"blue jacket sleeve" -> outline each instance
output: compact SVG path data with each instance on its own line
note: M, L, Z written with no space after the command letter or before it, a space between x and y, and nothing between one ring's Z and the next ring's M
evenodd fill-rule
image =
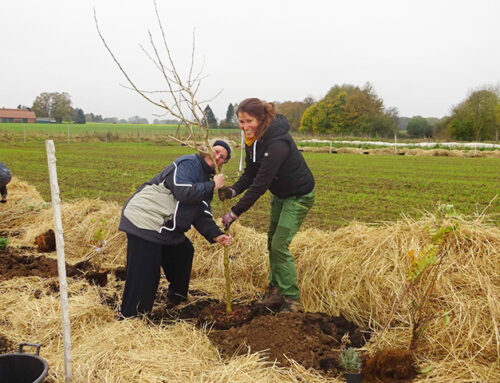
M203 235L208 242L212 243L216 242L212 239L218 236L224 234L221 230L217 225L214 220L211 212L210 205L203 201L202 206L202 212L193 223L193 225L200 234Z
M199 170L196 164L191 161L180 161L177 165L174 161L175 168L172 175L165 180L166 186L169 190L171 190L176 200L184 203L191 204L199 203L204 200L209 198L212 194L215 185L214 181L204 181L199 179Z

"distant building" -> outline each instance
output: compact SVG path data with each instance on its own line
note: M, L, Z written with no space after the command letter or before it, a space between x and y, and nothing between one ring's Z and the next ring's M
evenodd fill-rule
M43 117L38 117L40 118L36 118L36 122L39 123L56 123L56 119L55 118Z
M23 123L36 123L36 117L35 112L24 109L12 109L0 108L0 122Z

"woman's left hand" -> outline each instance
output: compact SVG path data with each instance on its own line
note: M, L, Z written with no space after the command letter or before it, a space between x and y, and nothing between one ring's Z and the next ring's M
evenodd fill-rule
M230 246L232 243L232 236L230 235L219 235L219 236L214 238L215 241L220 244L226 246Z
M231 209L230 208L226 214L222 216L222 222L225 230L227 230L230 226L238 217L233 213Z

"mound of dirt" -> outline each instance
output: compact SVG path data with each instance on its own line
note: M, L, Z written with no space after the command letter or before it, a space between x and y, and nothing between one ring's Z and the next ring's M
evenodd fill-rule
M39 235L35 238L34 244L36 244L39 252L52 252L56 250L56 243L54 230L50 229L47 231Z
M253 352L264 351L271 361L277 361L283 366L290 366L289 357L307 368L313 368L334 375L340 372L340 366L338 359L341 346L342 332L335 324L335 319L320 313L278 313L278 314L257 317L250 322L239 327L234 327L227 330L215 330L209 333L209 338L218 346L222 355L227 357L244 354L249 350Z
M0 251L0 281L7 280L18 277L36 276L44 278L58 277L58 271L57 260L42 256L36 256L32 254L28 255L20 255L27 251L32 250L32 248L26 249L18 249L9 247ZM66 264L66 275L69 277L82 277L86 279L91 283L104 287L107 283L107 276L110 270L94 271L92 265L88 260L74 265Z
M58 273L57 268L57 260L48 258L31 255L18 255L20 251L10 247L0 251L0 281L11 279L16 277L37 276L46 278L53 277L57 277ZM66 268L68 276L74 276L82 273L74 267L67 265Z
M153 312L151 319L155 322L183 319L193 319L198 326L211 328L208 334L211 341L216 345L223 356L229 358L234 355L246 354L249 348L251 352L264 352L271 361L276 361L283 366L290 366L290 362L287 358L295 360L306 368L314 368L326 375L336 376L341 372L338 356L342 347L342 338L347 334L353 347L361 347L369 338L369 333L362 333L358 327L344 318L331 316L323 313L275 313L266 308L262 303L256 301L245 304L234 304L230 313L225 312L225 303L208 297L203 297L188 304L177 307L166 306ZM159 300L165 299L160 296Z

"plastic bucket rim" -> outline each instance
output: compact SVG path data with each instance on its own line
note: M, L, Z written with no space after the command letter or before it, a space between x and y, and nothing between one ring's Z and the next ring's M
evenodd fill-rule
M43 370L41 374L34 381L29 383L40 383L44 380L48 373L48 369L49 367L47 361L38 355L27 353L19 353L18 352L14 353L0 354L0 358L11 357L18 356L16 357L33 358L37 359L42 363L43 367Z

